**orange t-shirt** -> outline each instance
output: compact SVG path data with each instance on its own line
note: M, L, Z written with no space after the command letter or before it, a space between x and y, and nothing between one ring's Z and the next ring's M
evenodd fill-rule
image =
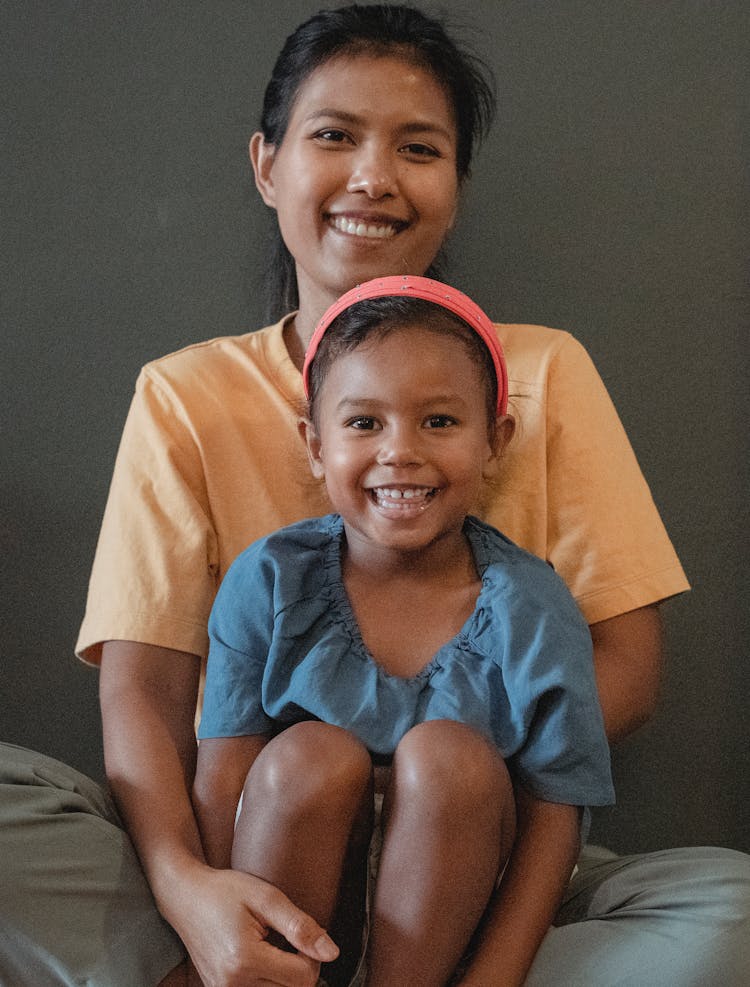
M312 478L297 423L304 407L301 377L285 350L282 322L257 332L199 343L148 364L141 372L120 445L90 582L87 609L75 650L87 661L98 664L104 640L132 640L205 656L207 649L207 619L217 587L236 555L255 539L296 520L330 511L324 487ZM502 325L498 327L509 368L510 411L516 419L516 434L503 455L500 480L488 491L488 503L480 515L521 546L550 561L567 584L590 624L677 594L689 587L610 398L587 353L568 333L536 326Z

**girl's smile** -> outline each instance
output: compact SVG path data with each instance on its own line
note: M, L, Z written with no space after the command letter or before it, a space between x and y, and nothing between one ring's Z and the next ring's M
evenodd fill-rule
M343 54L324 63L304 81L296 98L284 138L278 147L265 143L259 133L252 138L251 152L257 183L265 202L276 210L281 233L295 260L300 300L297 329L303 345L320 315L344 291L373 277L403 273L423 274L432 263L453 223L457 204L456 127L452 106L439 81L426 69L396 55L349 57Z
M437 488L422 486L408 486L404 487L373 487L370 492L375 504L394 516L402 518L413 512L419 512L426 508L437 492Z
M463 523L466 515L476 508L483 482L510 432L489 422L482 372L459 339L418 324L401 328L383 337L375 336L337 357L325 374L316 407L316 424L306 423L305 432L314 474L325 479L331 503L344 519L349 556L375 559L378 566L419 552L425 564L438 564L464 550Z

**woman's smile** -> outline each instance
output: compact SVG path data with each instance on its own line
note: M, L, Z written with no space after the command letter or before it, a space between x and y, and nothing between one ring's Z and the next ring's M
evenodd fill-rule
M457 205L458 181L456 158L457 134L452 104L432 72L401 57L387 56L334 57L312 72L299 89L284 138L278 148L264 143L257 134L250 147L258 185L265 202L276 210L282 236L295 261L300 303L296 326L303 343L325 308L346 290L373 277L402 273L423 274L437 255L453 223Z
M408 224L403 221L386 221L351 215L339 215L330 215L329 220L331 226L337 231L347 235L362 238L389 239L393 237Z

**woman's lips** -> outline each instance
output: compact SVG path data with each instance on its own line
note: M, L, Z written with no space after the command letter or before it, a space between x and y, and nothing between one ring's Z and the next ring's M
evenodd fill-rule
M341 215L329 216L329 223L335 230L348 235L365 238L388 239L393 237L398 232L405 227L406 223L401 223L369 220Z

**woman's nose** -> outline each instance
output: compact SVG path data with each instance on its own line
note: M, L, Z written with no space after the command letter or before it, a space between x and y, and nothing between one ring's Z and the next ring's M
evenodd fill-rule
M385 149L363 147L355 157L351 173L347 185L347 192L365 192L370 199L380 199L386 196L396 194L396 177L394 163Z

